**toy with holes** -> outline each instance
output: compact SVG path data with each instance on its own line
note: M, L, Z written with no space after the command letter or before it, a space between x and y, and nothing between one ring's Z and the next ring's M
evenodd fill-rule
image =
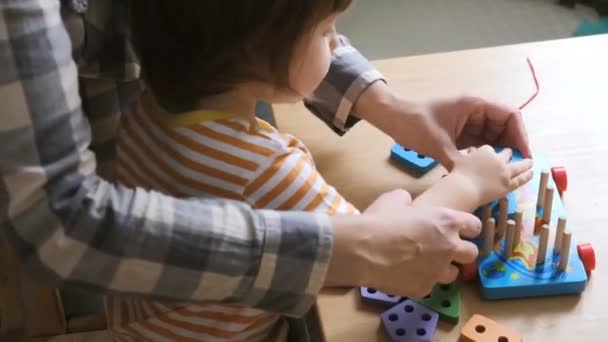
M459 342L523 342L523 336L517 332L506 326L500 324L488 318L478 314L475 314L467 321L461 330Z
M389 294L384 293L375 289L367 287L361 287L360 290L361 297L363 302L368 304L380 306L389 307L393 306L406 299L401 297Z
M436 312L420 304L408 299L381 314L381 320L385 330L391 342L402 342L431 341L435 333L437 327L439 316Z
M460 308L460 291L458 283L452 283L450 284L443 284L437 285L432 289L430 294L424 298L420 299L411 299L414 301L438 313L440 320L448 323L455 324L459 322Z
M403 165L418 172L418 173L423 174L429 171L435 167L438 163L437 161L431 158L418 153L412 150L406 148L398 144L394 144L391 148L391 157Z
M534 155L534 177L528 184L514 192L517 203L517 210L513 218L509 218L506 214L507 199L500 200L498 215L494 214L488 206L484 206L480 212L483 227L481 236L477 241L481 253L477 261L478 274L482 297L489 300L558 295L579 294L585 289L590 272L595 268L595 256L591 245L585 244L575 246L572 237L572 231L567 225L567 215L560 198L553 192L557 188L560 194L566 189L567 177L564 168L552 168L552 178L549 171L550 167L544 156ZM550 230L554 231L554 238L550 240ZM521 158L519 154L514 154L514 158Z

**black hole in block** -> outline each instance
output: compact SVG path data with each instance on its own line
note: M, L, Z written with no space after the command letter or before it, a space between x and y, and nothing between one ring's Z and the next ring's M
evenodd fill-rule
M416 332L418 336L422 336L426 335L426 330L424 328L420 328L416 330Z
M398 315L396 314L390 314L388 318L389 318L389 320L394 322L394 321L398 320Z
M419 159L423 159L427 157L426 156L418 153L417 156Z
M406 331L404 329L400 328L396 330L396 335L400 336L404 336L406 333Z
M447 308L451 306L451 302L448 300L444 300L441 302L441 306Z
M409 312L413 312L414 311L414 307L411 305L405 305L404 308L405 311L409 313Z
M507 342L510 340L507 337L503 336L502 336L498 338L498 342Z
M378 291L372 288L368 288L367 291L368 293L373 294L377 292Z
M486 329L485 326L481 325L477 325L475 328L475 331L478 333L484 333Z
M421 318L424 321L430 321L431 319L431 315L427 313L426 313L422 315Z

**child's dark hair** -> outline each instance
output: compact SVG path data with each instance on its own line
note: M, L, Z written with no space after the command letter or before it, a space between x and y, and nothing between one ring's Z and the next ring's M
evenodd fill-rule
M288 69L295 46L299 39L321 21L333 14L345 10L352 0L131 0L131 26L134 43L140 59L146 81L160 104L168 110L176 112L191 110L198 99L230 90L236 83L248 80L268 81L278 87L288 87Z

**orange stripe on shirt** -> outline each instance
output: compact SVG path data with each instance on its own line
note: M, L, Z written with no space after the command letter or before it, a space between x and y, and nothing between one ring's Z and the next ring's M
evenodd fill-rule
M236 147L243 150L260 155L263 157L268 157L275 153L272 149L239 138L224 134L211 129L203 125L195 125L188 128L202 136L211 138Z
M304 162L301 157L297 159L296 164L278 184L264 194L255 204L256 207L261 208L265 208L270 202L276 198L281 194L286 191L289 186L297 179L301 171L305 167Z
M258 131L250 128L241 123L229 120L219 120L215 122L217 122L229 127L238 132L244 133L261 138L268 140L272 140L269 136Z
M243 193L246 197L250 196L257 191L271 179L276 173L280 168L280 166L290 155L284 154L277 157L267 169L249 184L245 189Z
M240 195L231 191L208 184L194 180L178 172L172 167L168 165L151 150L149 146L144 143L137 134L134 133L131 125L125 125L126 129L130 134L131 139L133 140L152 163L156 165L158 169L162 171L169 176L182 185L196 189L202 192L228 198L236 199L240 199Z
M258 320L264 316L268 315L267 313L261 312L256 315L242 315L231 313L226 313L214 311L206 311L202 305L203 310L198 311L194 311L190 309L179 310L180 315L187 317L196 317L219 321L228 321L241 324L250 324Z
M325 182L322 186L321 190L317 194L305 208L304 210L308 211L312 211L316 210L323 201L330 191L330 188Z
M311 172L310 174L303 184L294 192L292 196L278 206L277 209L284 210L290 209L294 207L303 197L311 191L315 183L317 178L317 174L315 172Z
M227 330L215 327L202 324L196 324L189 322L184 321L174 318L169 315L164 315L157 318L168 325L172 326L196 333L201 334L206 334L217 337L224 338L229 338L238 334L243 330L233 331ZM230 321L228 323L239 324L234 322Z
M133 160L135 164L139 165L142 173L147 175L146 176L150 179L159 185L161 188L156 190L164 190L168 191L174 195L181 196L185 195L184 193L162 178L155 173L147 169L144 165L145 165L139 154L134 151L128 143L124 142L119 146L124 152L126 158L127 156ZM126 131L131 131L128 124L123 126ZM127 163L121 164L128 167ZM119 153L119 162L121 158L122 158ZM133 135L129 136L133 139ZM137 174L135 171L133 174Z
M247 181L245 178L225 172L217 168L211 167L200 162L195 161L187 157L175 150L175 148L160 139L152 132L153 129L145 120L137 119L135 121L142 130L145 131L147 136L159 147L177 163L195 172L201 173L241 186L245 185ZM186 145L185 147L192 150L194 146ZM191 144L197 144L194 140Z

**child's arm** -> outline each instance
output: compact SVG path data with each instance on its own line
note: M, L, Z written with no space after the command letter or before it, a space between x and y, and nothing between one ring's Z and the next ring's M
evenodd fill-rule
M532 163L530 159L509 163L512 154L510 150L506 149L497 154L491 147L486 145L457 160L453 171L430 189L420 195L413 201L413 205L436 206L442 206L461 211L472 212L479 207L504 196L528 182L532 177Z
M453 173L445 177L426 191L413 200L413 204L419 206L440 206L467 212L472 212L480 206L480 201L476 184L467 178L459 174Z

